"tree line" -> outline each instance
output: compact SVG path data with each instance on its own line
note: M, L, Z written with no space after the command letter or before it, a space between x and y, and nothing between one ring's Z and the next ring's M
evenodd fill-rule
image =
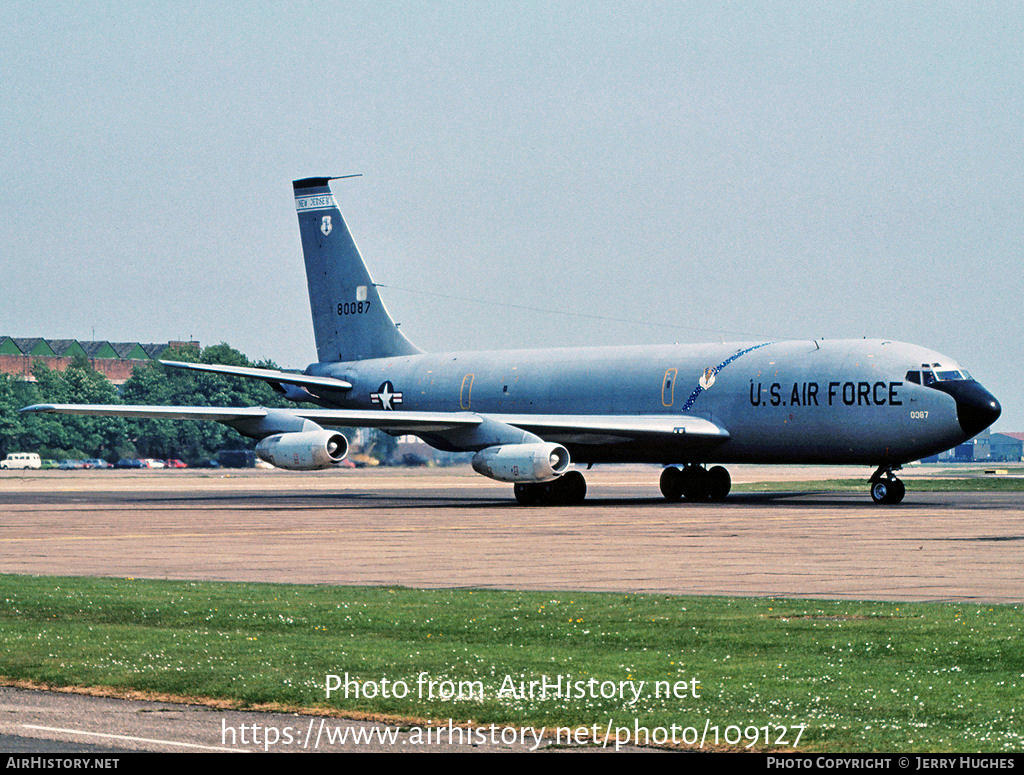
M168 368L155 361L136 366L132 377L118 389L82 357L77 357L65 371L52 370L39 360L32 369L34 382L22 381L0 373L0 455L16 452L37 452L42 458L63 459L102 458L112 462L122 458L180 458L189 463L210 459L221 449L252 449L256 442L223 425L209 421L156 420L18 413L23 406L41 403L75 403L204 406L296 406L262 381ZM272 361L250 362L245 355L224 343L203 348L193 345L168 350L164 357L171 360L278 369Z

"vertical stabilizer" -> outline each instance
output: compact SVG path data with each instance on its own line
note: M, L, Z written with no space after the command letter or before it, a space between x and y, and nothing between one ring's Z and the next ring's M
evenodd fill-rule
M293 182L318 358L320 362L351 361L421 352L400 331L383 305L329 187L330 177L299 179Z

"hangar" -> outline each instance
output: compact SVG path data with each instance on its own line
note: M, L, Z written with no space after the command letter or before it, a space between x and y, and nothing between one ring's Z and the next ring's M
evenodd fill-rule
M990 439L990 460L1002 462L1019 462L1024 461L1024 433L992 433Z
M199 341L171 341L163 343L115 342L90 340L31 338L0 336L0 372L25 381L34 381L32 370L36 362L41 362L52 370L64 371L77 359L85 359L95 369L115 385L121 385L130 378L133 370L138 364L159 359L169 350L189 346L199 347Z

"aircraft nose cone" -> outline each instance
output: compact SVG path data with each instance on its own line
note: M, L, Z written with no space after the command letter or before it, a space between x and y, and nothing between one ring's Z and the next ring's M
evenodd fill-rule
M958 422L968 437L973 437L996 421L1001 413L1001 407L997 399L976 380L952 382L940 382L935 385L952 396L956 402Z

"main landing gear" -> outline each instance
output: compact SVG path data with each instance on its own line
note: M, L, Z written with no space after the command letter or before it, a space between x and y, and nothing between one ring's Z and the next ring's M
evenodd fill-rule
M518 503L522 505L575 505L583 503L587 490L585 478L581 472L573 470L551 481L534 483L530 482L520 482L514 484L514 494Z
M709 469L699 465L690 464L683 467L669 466L663 469L660 479L660 489L667 501L674 502L683 499L696 502L724 501L731 489L731 477L723 466L715 466ZM522 482L514 484L514 496L520 505L577 505L584 502L587 491L585 478L581 472L573 470L551 481L538 483ZM902 466L881 465L870 478L870 494L875 504L892 505L902 502L905 495L905 484L893 474Z
M727 470L721 466L715 466L710 469L691 464L681 468L670 466L663 470L660 480L661 492L667 500L674 502L683 498L688 501L724 501L731 489L731 478Z
M901 466L889 466L881 465L870 478L870 493L873 500L876 504L886 505L899 504L905 496L905 484L893 474L894 470L900 470Z

